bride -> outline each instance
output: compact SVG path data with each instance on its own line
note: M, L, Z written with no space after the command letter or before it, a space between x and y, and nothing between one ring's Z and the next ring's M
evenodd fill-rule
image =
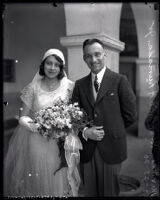
M39 134L37 130L38 126L37 124L33 123L34 117L34 113L53 104L58 98L65 99L69 99L73 91L74 83L67 78L64 71L65 60L62 52L57 49L49 49L44 55L39 69L39 73L36 74L32 82L25 87L22 91L22 95L20 97L22 101L21 115L19 120L19 124L14 133L10 141L8 151L4 161L4 196L26 196L30 197L41 196L56 196L60 197L65 196L73 196L73 192L69 183L67 167L61 168L54 176L54 172L58 169L60 164L59 149L56 140L47 140ZM77 144L77 148L81 149L82 147L80 141ZM79 177L77 177L77 181L80 182Z

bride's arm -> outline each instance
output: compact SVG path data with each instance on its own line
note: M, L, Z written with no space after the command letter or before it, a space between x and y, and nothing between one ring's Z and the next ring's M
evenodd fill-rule
M35 132L37 132L38 125L34 123L30 116L30 112L31 113L29 108L28 108L23 102L20 110L22 111L20 113L19 124L23 126L30 131Z
M22 102L20 110L20 117L25 116L30 116L30 112L31 113L29 108L25 105L26 104Z

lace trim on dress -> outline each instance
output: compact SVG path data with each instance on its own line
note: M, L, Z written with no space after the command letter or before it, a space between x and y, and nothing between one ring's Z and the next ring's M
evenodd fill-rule
M20 95L21 100L25 103L28 108L31 109L32 107L34 95L34 91L33 84L32 83L28 84L27 86L25 86L21 92L21 97Z
M65 76L62 80L62 81L61 85L62 89L67 90L68 94L67 95L69 99L72 97L72 94L75 83L70 80L66 77Z
M38 93L43 93L53 96L53 98L57 99L56 98L57 95L59 99L60 96L63 100L64 97L70 99L72 96L72 94L75 83L70 80L66 77L65 77L61 80L60 85L56 90L50 91L45 91L41 86L41 80L37 82L37 86L39 87L35 87L38 89Z
M73 89L75 84L66 77L64 77L61 81L59 88L58 88L54 91L49 92L42 89L41 86L41 80L38 81L33 84L32 82L30 83L26 86L24 88L21 92L21 96L20 97L21 99L26 105L31 111L32 109L32 108L34 100L34 93L38 92L38 94L43 93L47 93L53 97L56 97L56 94L60 94L57 96L61 96L63 99L63 95L66 98L70 99L72 95Z

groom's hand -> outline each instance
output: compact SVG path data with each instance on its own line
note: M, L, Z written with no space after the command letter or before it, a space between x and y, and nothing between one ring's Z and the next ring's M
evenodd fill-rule
M93 126L93 127L85 129L84 134L85 137L91 139L91 140L100 141L103 139L105 132L104 134L103 126Z

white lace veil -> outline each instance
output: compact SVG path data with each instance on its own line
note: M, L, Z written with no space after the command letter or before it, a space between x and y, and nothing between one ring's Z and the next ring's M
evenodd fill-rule
M47 57L51 55L55 55L59 57L63 62L64 67L65 65L65 59L63 53L58 49L50 49L45 52L41 62L43 62ZM34 83L42 79L43 78L40 74L39 76L39 70L38 70L35 75L32 81L32 83ZM67 79L67 75L64 69L62 70L64 70L64 74Z

